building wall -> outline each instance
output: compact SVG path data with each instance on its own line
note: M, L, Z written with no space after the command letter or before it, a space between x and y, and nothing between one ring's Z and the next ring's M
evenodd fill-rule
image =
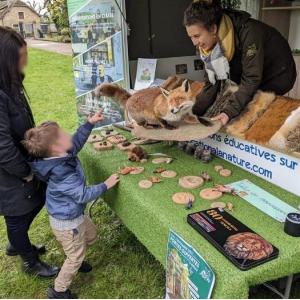
M18 26L21 21L24 25L24 32L28 33L32 33L29 31L33 31L34 36L36 36L36 31L39 26L40 22L40 17L36 14L30 9L26 7L14 7L10 9L10 10L4 17L2 21L2 25L12 27L17 30L18 30L17 24ZM19 12L23 12L24 14L24 19L20 19L19 16Z
M292 11L291 13L291 17L289 33L289 42L291 46L292 49L299 49L300 51L300 11L298 10L296 11Z

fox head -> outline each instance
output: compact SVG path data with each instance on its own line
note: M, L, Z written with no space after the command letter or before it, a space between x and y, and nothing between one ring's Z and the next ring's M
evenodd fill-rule
M193 92L190 84L188 80L185 80L181 86L171 91L170 92L162 88L161 89L162 93L166 99L168 104L168 111L170 114L177 115L184 115L190 112L194 104L195 104L196 98Z

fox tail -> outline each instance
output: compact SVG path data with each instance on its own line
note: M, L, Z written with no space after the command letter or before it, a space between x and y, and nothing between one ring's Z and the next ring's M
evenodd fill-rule
M117 100L121 105L125 106L127 101L131 96L131 94L124 89L117 85L113 84L104 83L96 87L95 92L95 93L97 97L104 96L113 98Z

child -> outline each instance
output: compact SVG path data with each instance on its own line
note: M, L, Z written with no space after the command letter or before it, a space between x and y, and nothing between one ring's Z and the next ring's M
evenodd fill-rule
M88 122L79 128L73 138L68 134L54 122L47 122L26 132L25 136L24 145L31 155L38 159L31 163L34 174L47 183L46 200L46 205L50 219L50 225L58 242L62 245L66 258L64 263L55 281L54 287L49 287L47 294L49 299L65 299L76 298L76 296L70 292L69 288L75 275L80 271L85 273L91 271L92 267L88 263L84 261L87 247L91 245L96 239L96 226L92 223L91 219L84 215L86 203L96 199L119 182L119 176L113 175L104 182L97 185L90 186L86 186L84 172L77 155L86 142L95 124L103 119L102 113L100 112L88 118Z

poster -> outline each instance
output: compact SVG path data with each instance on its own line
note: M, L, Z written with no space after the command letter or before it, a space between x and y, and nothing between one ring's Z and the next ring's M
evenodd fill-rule
M102 109L104 112L104 121L96 125L98 127L120 122L124 120L124 112L118 103L111 99L105 97L97 98L93 90L99 85L105 83L115 83L127 89L127 81L126 66L128 62L126 56L127 49L124 40L124 26L121 12L122 0L68 0L69 17L73 54L73 66L76 91L76 99L79 123L83 123L86 119L88 115Z
M170 229L168 244L166 270L166 299L209 299L213 289L215 281L215 277L214 273L210 267L196 250L192 246L188 244L179 236Z
M156 59L143 59L139 58L138 61L137 69L136 80L134 88L136 91L142 89L149 88L153 82L154 82L156 69L157 61Z

